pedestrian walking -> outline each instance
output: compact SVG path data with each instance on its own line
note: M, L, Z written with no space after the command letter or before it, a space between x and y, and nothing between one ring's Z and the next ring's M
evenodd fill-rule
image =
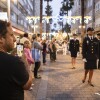
M24 90L28 90L30 87L32 83L32 75L27 65L27 62L23 56L23 59L20 58L16 56L10 54L10 53L14 48L14 43L16 40L14 36L14 34L10 23L5 21L1 21L0 19L0 100L24 100Z
M98 68L100 71L100 33L97 34L98 40Z
M87 29L87 34L88 36L84 38L82 48L82 53L84 64L85 71L83 81L82 79L83 84L86 80L87 75L89 72L89 75L88 82L90 86L95 86L92 84L92 80L93 74L94 69L97 69L97 64L98 50L98 42L97 38L93 35L94 33L94 29L90 27L88 28Z
M79 40L77 39L77 35L75 34L73 34L73 39L70 40L69 45L69 50L71 54L71 59L72 57L71 61L72 65L72 69L75 69L76 62L76 58L79 51Z

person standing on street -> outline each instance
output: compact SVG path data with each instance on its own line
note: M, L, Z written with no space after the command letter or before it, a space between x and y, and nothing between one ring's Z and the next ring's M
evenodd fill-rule
M69 46L69 50L71 54L72 62L71 60L72 65L72 69L75 69L76 61L77 54L79 51L79 40L75 38L77 38L77 35L75 34L73 34L73 39L70 40Z
M39 79L41 79L41 76L38 75L38 71L41 65L41 52L43 49L42 45L40 44L38 39L37 38L36 34L34 34L32 38L33 39L32 48L32 56L35 62L34 73L34 78Z
M5 21L0 20L0 100L24 100L24 90L28 90L30 87L32 83L32 74L31 74L27 65L27 62L24 61L26 61L23 56L23 59L22 59L16 56L9 54L7 53L10 53L14 48L14 43L16 40L14 36L14 34L10 23Z
M98 68L100 71L100 33L97 34L98 40L98 57L99 55L98 60Z
M57 50L55 41L57 40L54 38L53 38L50 44L50 58L51 62L55 62L56 60L56 52Z
M43 46L43 50L42 54L43 60L43 65L46 65L46 59L47 47L46 40L43 40L42 44Z
M29 41L29 43L30 43L28 35L28 33L24 33L23 37L20 39L20 43L23 44L24 44L25 41Z
M88 36L84 38L82 48L82 53L84 64L85 71L83 81L82 79L83 84L86 80L87 75L89 72L89 76L88 81L89 85L94 87L93 83L92 85L92 81L93 73L94 69L97 69L97 65L98 51L98 42L97 38L93 36L94 31L93 33L94 29L90 27L88 29L87 27L87 32Z

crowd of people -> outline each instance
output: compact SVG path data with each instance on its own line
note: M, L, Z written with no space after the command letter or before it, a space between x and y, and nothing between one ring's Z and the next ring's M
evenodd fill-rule
M3 94L7 96L0 95L1 100L24 100L24 90L31 90L33 85L33 79L41 79L41 77L38 73L39 70L41 65L41 56L43 61L42 62L45 67L47 65L46 58L47 53L51 54L50 55L50 60L51 62L55 62L56 60L57 49L56 42L57 44L56 39L53 38L50 42L49 42L44 39L43 41L39 35L38 37L35 33L32 37L32 39L29 39L28 33L25 33L22 38L18 41L17 42L12 29L11 23L4 21L0 20L0 94ZM82 81L83 84L86 80L88 72L89 74L88 82L90 86L94 86L92 82L93 72L94 69L100 69L100 33L97 34L98 38L94 36L94 32L93 28L89 27L87 30L87 36L83 39L82 50L82 55L84 63L84 67L85 71ZM63 47L63 55L66 55L67 52L65 51L69 50L72 60L71 58L72 69L75 69L76 67L76 61L77 55L80 51L80 44L76 34L73 34L73 39L70 40L68 44L67 43L67 41L65 41L62 43ZM68 48L67 49L67 45L70 47ZM97 67L97 63L98 61L98 65ZM15 45L16 42L16 47Z

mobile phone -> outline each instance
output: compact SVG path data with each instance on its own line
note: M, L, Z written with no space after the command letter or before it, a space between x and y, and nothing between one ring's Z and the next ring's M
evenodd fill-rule
M23 44L17 44L17 54L20 58L23 54Z

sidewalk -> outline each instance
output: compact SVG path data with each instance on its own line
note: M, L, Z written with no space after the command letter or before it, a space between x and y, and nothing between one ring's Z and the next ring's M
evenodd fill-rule
M71 63L70 64L71 59L69 55L63 56L65 55L57 55L57 61L53 63L50 63L48 60L48 66L43 66L43 72L40 72L42 79L38 79L34 80L34 84L33 89L32 91L25 91L25 100L100 100L100 95L97 93L100 93L100 70L95 70L93 78L93 83L95 86L96 87L92 87L88 85L87 81L83 84L81 80L82 80L84 74L84 70L83 63L81 57L79 57L77 58L77 62L76 69L70 69L72 68Z

